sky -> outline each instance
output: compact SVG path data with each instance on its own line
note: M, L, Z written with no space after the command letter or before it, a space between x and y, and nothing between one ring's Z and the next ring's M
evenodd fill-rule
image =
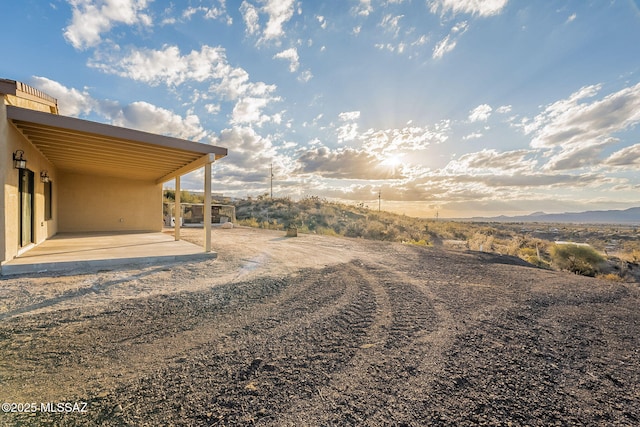
M296 199L311 196L377 209L379 196L382 209L412 216L431 218L512 215L640 207L640 1L636 0L235 0L15 0L0 2L5 38L0 47L0 77L25 82L58 99L61 114L227 147L229 155L213 165L213 192L233 197L256 196L270 192L270 170L273 166L273 196ZM203 190L202 169L182 178L181 188Z

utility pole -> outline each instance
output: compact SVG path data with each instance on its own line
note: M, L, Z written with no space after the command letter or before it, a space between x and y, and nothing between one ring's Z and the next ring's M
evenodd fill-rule
M273 199L273 165L271 162L270 171L270 198Z

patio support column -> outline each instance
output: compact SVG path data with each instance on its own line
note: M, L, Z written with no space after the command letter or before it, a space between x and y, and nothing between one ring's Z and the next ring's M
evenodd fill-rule
M210 162L205 163L204 192L204 230L205 234L204 245L205 252L211 252L211 220L212 222L211 213L211 188L212 170L212 166Z
M181 200L180 193L181 195L180 182L180 177L179 175L175 177L175 195L174 199L175 203L174 208L174 216L175 220L174 229L174 235L176 241L180 240L180 230L182 210L181 207Z

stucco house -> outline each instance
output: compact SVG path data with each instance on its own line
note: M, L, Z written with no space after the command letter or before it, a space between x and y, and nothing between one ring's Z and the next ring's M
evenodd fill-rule
M163 226L162 199L163 183L174 179L178 195L180 191L180 177L203 166L205 170L204 184L205 196L211 193L211 164L228 154L225 148L64 116L58 113L57 100L32 87L12 80L0 79L0 185L2 192L0 199L0 264L9 261L58 233L145 231L161 231ZM210 220L205 226L205 251L211 251ZM180 237L176 226L176 240Z

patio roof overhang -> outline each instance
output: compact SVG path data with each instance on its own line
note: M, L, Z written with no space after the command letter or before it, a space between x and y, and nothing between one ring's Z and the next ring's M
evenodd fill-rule
M130 179L151 180L162 183L188 173L227 155L226 148L94 122L12 106L6 106L7 117L24 137L28 139L43 155L60 170L89 174L122 177Z

